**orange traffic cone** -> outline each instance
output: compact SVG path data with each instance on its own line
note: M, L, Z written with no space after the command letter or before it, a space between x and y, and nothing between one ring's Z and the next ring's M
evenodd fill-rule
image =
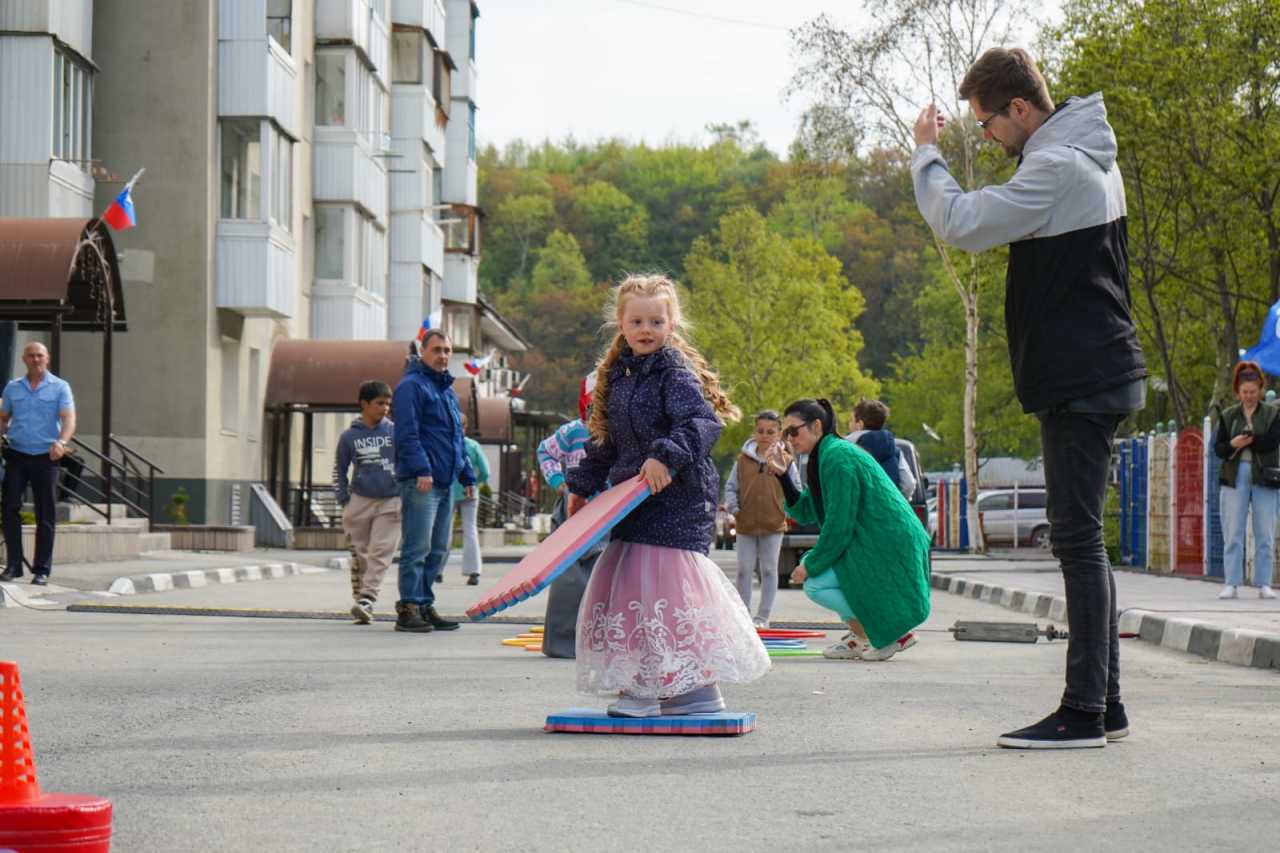
M38 782L17 663L0 661L0 850L16 853L58 851L62 853L108 853L110 847L112 807L108 800L87 795L42 794Z

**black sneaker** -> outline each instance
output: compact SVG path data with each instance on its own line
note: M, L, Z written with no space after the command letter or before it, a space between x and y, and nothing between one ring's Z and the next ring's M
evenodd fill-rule
M49 575L46 573L41 573L39 574L34 574L31 583L33 585L44 586L49 584Z
M1031 726L1001 735L997 740L997 746L1014 749L1068 749L1102 747L1107 744L1101 714L1086 721L1075 720L1061 708L1042 720Z
M2 573L0 573L0 581L7 581L5 582L15 581L21 578L25 574L21 568L14 569L8 568Z
M455 630L459 628L459 623L443 619L437 612L433 606L422 606L420 609L423 619L429 623L434 629L444 631Z
M1127 716L1122 702L1117 701L1107 704L1104 716L1104 726L1105 736L1108 741L1117 740L1126 737L1129 733Z
M478 585L480 576L478 573L469 574L467 581L467 585L474 586Z

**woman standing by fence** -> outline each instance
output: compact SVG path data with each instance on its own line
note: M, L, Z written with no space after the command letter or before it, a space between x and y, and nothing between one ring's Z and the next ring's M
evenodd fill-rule
M1222 412L1214 444L1215 454L1223 460L1220 473L1220 514L1223 533L1225 582L1218 599L1236 599L1243 577L1246 520L1251 506L1255 549L1253 579L1262 599L1276 598L1271 586L1278 492L1280 485L1280 418L1274 405L1262 401L1265 375L1257 362L1241 361L1233 370L1232 387L1239 401Z

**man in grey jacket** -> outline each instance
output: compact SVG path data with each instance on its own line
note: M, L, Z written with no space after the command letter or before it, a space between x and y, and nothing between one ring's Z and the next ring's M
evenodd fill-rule
M1128 733L1128 721L1120 698L1118 629L1113 578L1103 542L1102 523L1112 438L1123 416L1144 406L1146 369L1131 311L1128 275L1125 191L1117 159L1117 144L1100 93L1054 105L1035 62L1021 49L996 48L985 52L967 73L960 90L985 136L1019 161L1011 181L967 193L954 181L936 144L942 120L933 104L922 110L914 129L916 147L911 163L916 200L921 213L940 240L969 251L981 251L1008 243L1005 320L1016 392L1025 411L1036 415L1040 422L1052 547L1064 577L1070 635L1065 690L1059 709L1034 725L1002 735L996 743L1009 748L1099 747Z

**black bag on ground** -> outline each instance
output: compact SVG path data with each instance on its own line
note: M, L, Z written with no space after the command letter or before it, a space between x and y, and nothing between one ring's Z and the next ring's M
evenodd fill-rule
M576 622L580 604L590 578L592 568L597 558L607 544L606 536L550 584L543 633L542 651L546 657L574 659L576 655ZM566 518L565 495L560 495L557 500L552 516L552 529L558 528Z

